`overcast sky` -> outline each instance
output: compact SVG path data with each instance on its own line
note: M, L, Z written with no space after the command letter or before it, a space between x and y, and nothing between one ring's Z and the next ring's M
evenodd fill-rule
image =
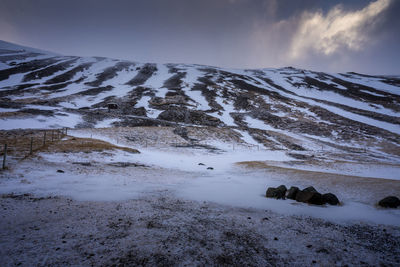
M312 70L337 72L352 71L375 74L400 74L400 0L301 0L121 0L0 0L0 39L25 45L70 55L91 56L102 56L132 60L142 62L158 62L193 63L236 68L252 68L293 66Z

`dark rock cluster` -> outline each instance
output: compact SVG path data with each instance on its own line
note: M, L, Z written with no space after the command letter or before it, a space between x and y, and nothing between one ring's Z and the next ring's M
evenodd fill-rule
M339 204L339 200L334 194L330 193L322 194L318 192L315 188L311 186L301 190L297 187L292 186L288 191L285 185L281 185L277 188L269 187L266 192L266 197L269 198L283 199L287 198L290 199L298 201L296 202L301 202L316 205L325 205L323 204L337 205Z
M158 119L169 121L180 122L192 124L211 126L222 126L225 124L217 118L209 115L201 111L194 110L190 110L186 108L182 107L171 107L159 114Z

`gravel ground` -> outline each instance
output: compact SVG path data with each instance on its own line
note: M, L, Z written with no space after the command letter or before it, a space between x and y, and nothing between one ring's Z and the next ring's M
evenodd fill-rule
M95 202L79 201L58 197L35 198L31 195L3 195L0 199L1 206L0 235L0 266L7 266L187 266L308 266L312 265L327 266L367 266L371 265L400 266L400 227L365 224L337 224L309 217L281 215L267 210L237 208L206 202L198 202L179 199L167 190L151 192L137 199L115 202Z

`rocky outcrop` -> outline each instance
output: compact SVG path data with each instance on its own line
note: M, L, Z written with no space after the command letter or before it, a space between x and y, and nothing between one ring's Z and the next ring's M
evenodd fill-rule
M222 126L225 124L217 118L211 116L201 111L195 110L190 110L186 108L182 107L171 107L167 110L166 110L159 114L158 119L169 121L186 123L189 124L193 124L209 126Z
M270 186L266 192L266 197L270 198L283 199L287 198L290 199L295 200L298 202L306 203L316 205L323 205L327 204L334 205L339 205L339 200L335 195L331 193L322 194L317 191L314 187L310 186L302 190L297 187L292 186L288 191L285 186L282 185L276 188Z
M181 105L194 106L186 102L189 100L184 96L180 95L176 95L172 96L166 96L165 98L157 97L153 97L148 103L154 106L161 106L174 104L177 105Z
M323 195L317 191L314 187L310 186L297 193L296 197L296 201L315 205L323 205L325 204L336 205L340 204L338 199L334 194L330 193L323 194Z

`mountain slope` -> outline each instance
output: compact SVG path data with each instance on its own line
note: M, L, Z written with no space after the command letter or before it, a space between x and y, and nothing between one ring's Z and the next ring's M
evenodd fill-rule
M148 64L97 57L80 57L62 56L40 50L24 48L0 41L0 129L70 127L145 126L167 125L224 127L239 135L245 143L273 149L287 149L299 151L312 150L324 146L341 150L373 148L400 156L400 76L371 76L354 73L336 74L317 72L291 68L246 70L227 69L197 65L173 64ZM107 110L109 103L117 103L118 109Z

